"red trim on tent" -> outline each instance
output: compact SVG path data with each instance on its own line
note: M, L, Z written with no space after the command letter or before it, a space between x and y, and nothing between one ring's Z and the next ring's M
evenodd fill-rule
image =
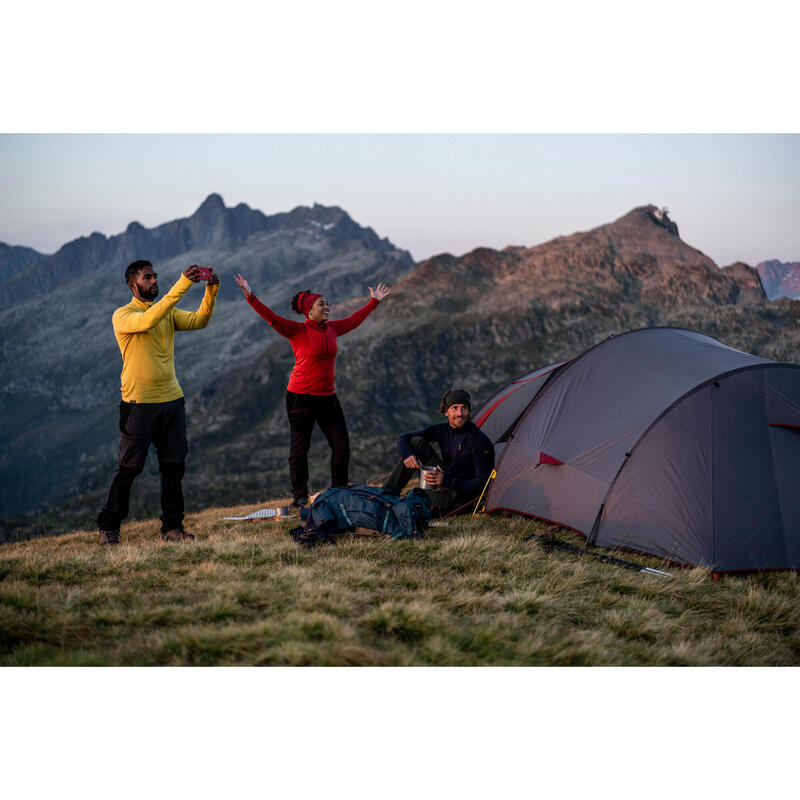
M767 423L771 427L778 427L792 429L800 429L800 425L789 424L779 423Z
M480 428L482 425L499 405L512 393L517 390L521 386L516 386L506 394L500 398L482 415L480 419L476 420L475 423Z
M539 464L562 465L564 462L553 457L545 453L540 452Z
M504 400L523 385L533 380L536 380L550 373L567 362L563 362L556 365L551 369L537 374L528 378L518 380L513 382L513 388L506 394L497 400L478 420L474 420L475 424L480 427Z

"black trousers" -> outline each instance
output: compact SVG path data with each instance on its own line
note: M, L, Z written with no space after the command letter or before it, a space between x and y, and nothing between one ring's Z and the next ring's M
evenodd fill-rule
M306 394L300 394L287 391L286 404L291 436L289 466L293 499L308 498L308 455L313 427L317 424L325 436L331 448L331 487L342 487L348 485L348 472L350 455L349 436L344 415L336 394L323 396Z
M454 489L442 487L436 489L425 489L433 515L441 517L458 508L469 499L462 498ZM410 444L414 454L423 466L443 465L439 455L429 442L424 437L416 436L411 438ZM399 494L411 478L418 473L418 469L406 467L403 459L400 459L391 474L384 483L382 487Z
M128 515L131 488L135 479L143 470L150 445L155 444L161 477L162 533L182 525L184 513L182 482L188 450L184 398L165 403L120 403L120 429L119 462L113 474L105 503L98 516L97 525L100 530L116 530Z

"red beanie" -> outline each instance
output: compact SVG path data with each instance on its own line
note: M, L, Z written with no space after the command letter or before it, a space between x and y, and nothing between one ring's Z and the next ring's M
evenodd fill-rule
M322 295L309 292L301 292L298 298L298 307L302 314L307 316L315 301Z

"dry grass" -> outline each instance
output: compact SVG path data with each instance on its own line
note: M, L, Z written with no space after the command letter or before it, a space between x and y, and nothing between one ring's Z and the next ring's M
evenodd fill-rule
M455 519L446 527L430 528L424 541L394 542L372 535L350 535L334 546L300 549L285 532L298 521L225 522L221 519L252 508L210 509L187 518L187 527L198 535L194 543L179 545L161 543L156 520L132 522L122 529L123 545L110 549L96 545L94 530L0 546L0 665L792 665L800 663L800 615L797 573L783 572L712 579L706 571L668 567L675 577L664 579L541 547L524 539L529 533L550 530L544 524L508 518ZM663 569L663 563L641 557L638 562ZM559 538L570 541L569 532L557 531Z

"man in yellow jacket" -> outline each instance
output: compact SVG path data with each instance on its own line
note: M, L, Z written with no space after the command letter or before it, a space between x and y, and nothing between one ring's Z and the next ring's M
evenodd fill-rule
M99 540L101 544L118 544L120 524L128 515L130 492L135 478L143 469L150 443L156 446L161 476L162 538L167 541L191 540L195 537L183 529L184 505L182 483L188 449L183 393L176 377L174 365L174 332L205 328L212 316L220 281L212 268L187 267L178 280L161 300L154 302L158 294L158 277L150 261L138 260L129 265L125 273L125 279L134 296L131 302L115 311L112 319L114 331L122 356L120 419L120 454L104 506L98 516ZM177 309L175 304L200 279L208 280L203 300L196 313Z

